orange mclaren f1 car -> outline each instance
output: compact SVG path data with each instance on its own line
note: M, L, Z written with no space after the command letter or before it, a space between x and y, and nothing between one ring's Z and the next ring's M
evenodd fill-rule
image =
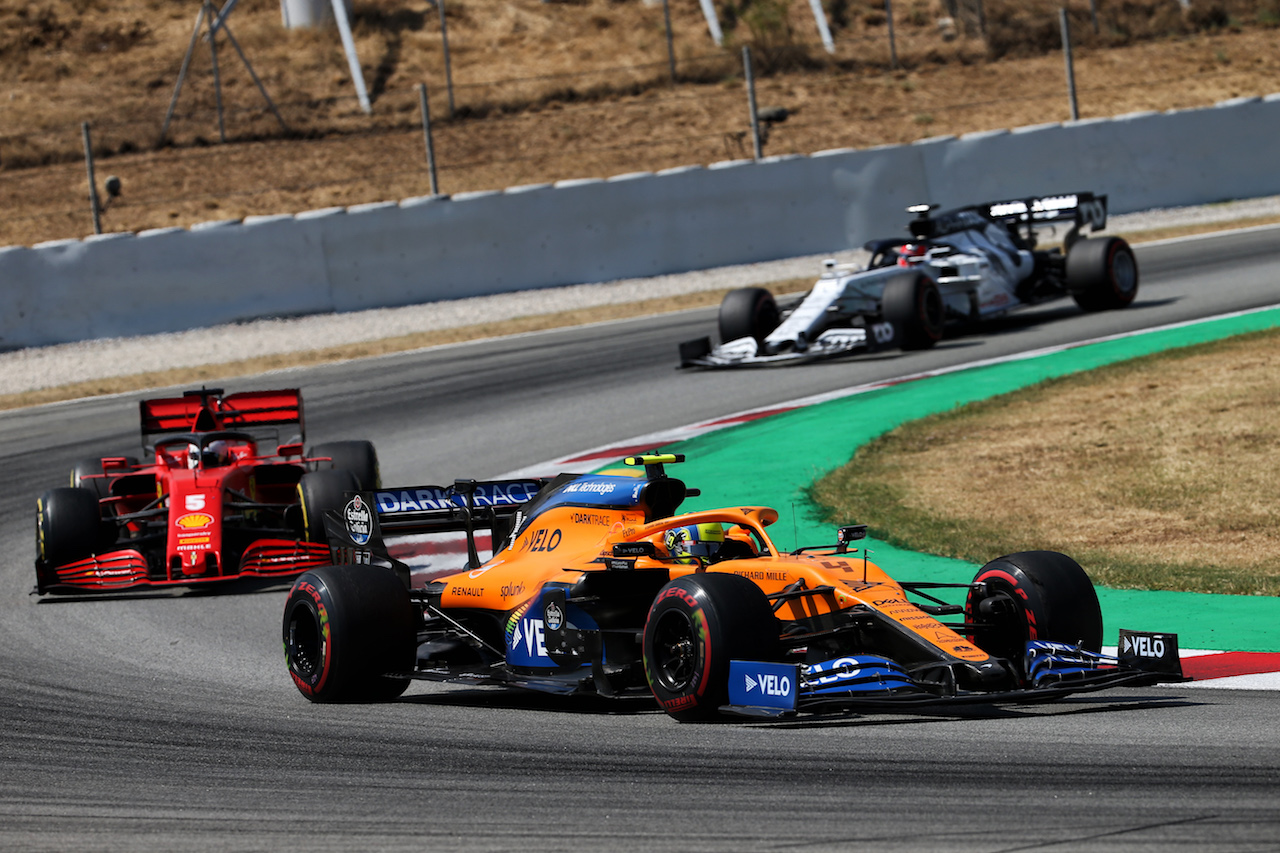
M297 389L223 394L222 389L199 389L177 397L140 401L140 413L145 459L123 455L88 458L73 465L69 486L46 491L37 501L36 593L89 593L148 587L201 585L249 576L290 578L311 567L330 563L321 512L345 504L346 491L380 486L376 453L369 441L339 441L304 449L303 399ZM283 428L291 435L283 442L278 439Z
M655 455L626 459L628 467L587 475L354 492L342 509L326 516L336 565L307 571L293 585L282 616L286 666L297 688L311 701L384 701L400 696L412 679L516 686L560 694L587 692L613 697L648 695L678 720L701 720L725 715L772 716L863 707L1033 701L1116 686L1182 680L1176 635L1122 631L1121 657L1105 656L1099 603L1086 573L1069 556L1045 551L1012 554L987 564L968 585L898 582L851 545L866 535L863 525L838 528L835 545L783 552L766 533L777 511L752 505L675 514L685 497L697 493L663 469L683 456ZM409 566L389 556L385 539L433 531L466 531L468 566L411 588ZM492 559L479 560L475 531L488 526L495 544Z

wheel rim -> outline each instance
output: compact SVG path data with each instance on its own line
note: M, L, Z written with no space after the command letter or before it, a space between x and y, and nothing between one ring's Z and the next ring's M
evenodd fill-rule
M670 611L661 617L654 631L653 648L654 675L663 688L674 693L684 692L693 683L697 668L697 646L694 626L686 614L676 611Z
M921 322L924 329L929 336L935 339L941 337L941 332L944 322L944 305L939 290L935 287L922 287L919 309Z
M1112 258L1112 281L1117 293L1126 297L1136 289L1136 262L1130 253L1125 251L1117 251Z
M302 677L307 680L319 670L322 656L320 633L315 615L307 605L301 604L294 608L290 615L288 631L286 640L289 653L289 667Z
M994 617L975 632L975 641L981 639L980 647L994 656L1003 657L1015 662L1019 662L1030 632L1027 623L1025 611L1019 603L1014 590L1003 583L986 580L993 594L987 598L1000 600L1000 605ZM975 601L969 619L976 622L981 601Z
M763 298L757 303L753 318L753 334L758 340L762 340L779 325L779 316L776 304L773 300Z

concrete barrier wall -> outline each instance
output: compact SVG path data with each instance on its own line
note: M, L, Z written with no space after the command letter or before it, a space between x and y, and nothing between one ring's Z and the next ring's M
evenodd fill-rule
M999 198L1088 190L1108 193L1112 213L1280 194L1280 170L1274 169L1272 147L1280 132L1279 95L1230 101L1207 109L1143 114L932 139L908 145L731 162L648 173L366 205L195 226L0 249L0 348L9 349L104 337L174 331L254 318L392 306L559 285L629 278L847 249L900 231L906 205L927 200L947 207Z

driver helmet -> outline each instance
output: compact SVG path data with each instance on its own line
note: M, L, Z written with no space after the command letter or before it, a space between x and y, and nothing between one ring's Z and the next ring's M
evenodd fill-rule
M678 559L693 557L706 560L713 556L726 539L723 524L715 522L690 525L671 529L665 533L665 545L671 556Z
M927 245L918 243L908 243L903 245L898 249L899 253L898 266L907 266L923 257L927 250Z
M230 463L231 457L230 444L224 440L215 440L207 445L202 452L198 443L192 443L188 445L188 455L187 464L189 469L200 467L210 468L217 467L222 467Z

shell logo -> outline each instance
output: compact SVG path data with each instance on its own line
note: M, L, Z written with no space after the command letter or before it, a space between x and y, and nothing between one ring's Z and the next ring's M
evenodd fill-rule
M207 513L188 513L176 519L174 523L178 527L184 529L200 529L208 527L214 522L214 518Z

